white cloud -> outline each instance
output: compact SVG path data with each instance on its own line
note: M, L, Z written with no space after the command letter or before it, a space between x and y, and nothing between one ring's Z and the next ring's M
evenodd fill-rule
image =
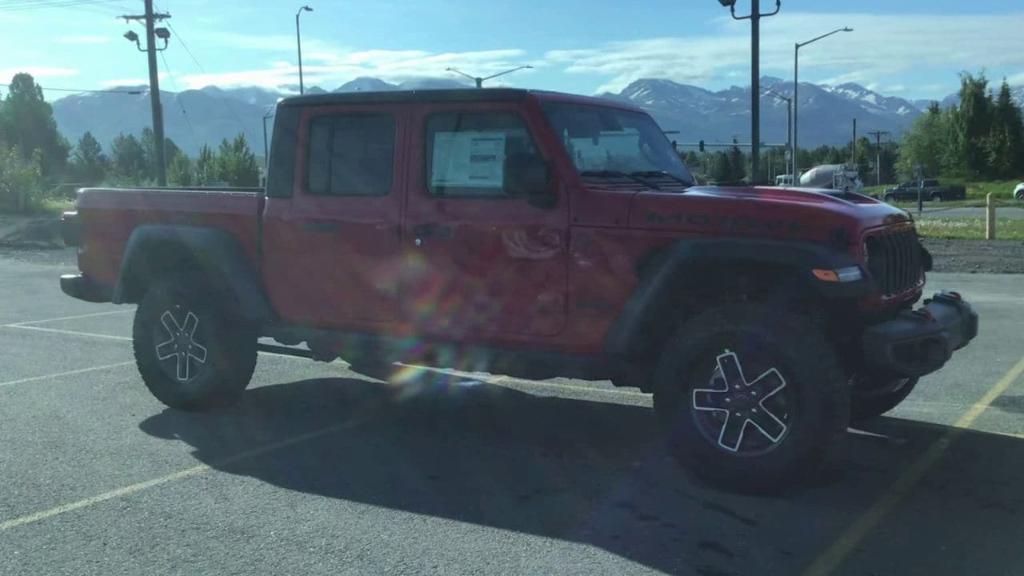
M19 73L27 73L33 76L37 80L44 78L54 78L75 76L79 74L79 69L60 67L37 66L23 66L0 69L0 78L9 79Z
M100 86L106 88L121 87L148 86L149 82L149 77L126 77L104 80L99 82ZM162 82L168 78L168 74L162 71L158 73L158 79ZM161 84L161 90L163 91L168 88Z
M991 15L829 14L787 13L762 22L761 57L762 73L792 74L794 41L843 26L855 28L853 33L839 34L800 50L801 77L820 81L823 74L829 81L898 82L901 76L917 69L962 69L1024 67L1024 35L1019 34L1024 13ZM548 51L544 58L551 64L563 65L566 72L603 75L610 79L597 91L618 91L633 80L646 77L661 77L683 82L710 84L729 77L737 70L749 68L749 25L716 19L716 29L703 36L658 38L610 43L586 49ZM950 87L955 87L957 80L950 77Z
M419 50L388 50L338 51L322 44L313 49L304 51L303 72L306 85L318 85L328 90L359 76L370 76L394 82L413 78L455 76L444 70L450 66L469 73L485 76L524 64L525 52L517 49L437 53ZM267 67L228 72L181 75L175 78L187 88L200 88L208 85L229 86L260 86L268 88L277 88L298 83L298 66L286 60L273 60Z
M71 35L58 38L56 40L57 44L70 45L96 45L111 43L111 37L106 35Z

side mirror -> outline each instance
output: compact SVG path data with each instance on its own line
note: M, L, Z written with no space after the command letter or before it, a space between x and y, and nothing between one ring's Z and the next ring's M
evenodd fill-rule
M530 205L540 208L547 209L553 208L557 203L557 195L551 190L551 172L549 166L540 156L533 154L512 154L506 158L504 177L506 191L510 196L525 197Z

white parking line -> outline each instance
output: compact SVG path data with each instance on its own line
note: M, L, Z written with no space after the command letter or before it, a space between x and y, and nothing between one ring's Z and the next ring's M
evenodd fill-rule
M21 327L34 324L39 324L62 321L82 319L89 318L123 314L131 312L131 310L118 310L114 311L109 311L78 315L38 320L26 321L7 324L1 327Z
M40 327L38 326L12 325L5 325L0 328L4 328L52 333L67 335L124 341L131 341L132 339L128 337L91 333L67 330Z
M134 364L134 361L123 362L93 367L74 370L41 376L31 377L8 381L4 382L0 382L0 387L10 386L25 383L69 376L110 369Z
M480 378L472 374L456 370L396 363L400 366L406 366L420 368L444 374L466 378L475 378L489 384L527 392L536 392L542 390L569 393L573 392L611 396L626 397L633 399L651 398L650 394L637 391L614 389L563 384L555 384L501 376L497 378ZM2 325L0 328L6 328L37 331L82 337L89 337L121 341L132 341L130 337L117 336L23 325ZM272 352L261 352L261 355L272 356L305 362L309 362L309 359Z
M0 532L33 523L129 495L157 486L178 480L185 479L218 468L224 467L274 451L321 437L345 428L347 424L339 424L242 452L209 465L205 464L199 465L159 477L102 493L98 495L19 517L0 522Z

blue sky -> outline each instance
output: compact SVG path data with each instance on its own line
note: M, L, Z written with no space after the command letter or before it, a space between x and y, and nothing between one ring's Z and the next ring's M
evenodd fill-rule
M315 10L302 16L306 83L331 89L358 76L374 76L393 81L422 76L452 77L444 68L452 66L483 76L522 63L536 68L502 78L503 84L588 94L620 88L641 77L658 77L717 89L749 83L749 22L734 22L716 0L639 1L569 0L482 2L478 0L358 1L306 0ZM835 36L801 50L801 80L830 83L853 81L888 94L909 98L940 98L956 90L960 70L986 70L990 78L1024 85L1024 3L1017 0L874 0L838 1L783 0L781 14L762 21L762 73L791 79L793 44L844 25L856 31ZM140 25L128 25L114 16L142 11L140 0L0 0L0 77L8 78L19 69L34 73L44 87L100 88L146 82L146 58L121 36L129 28L141 33ZM177 90L208 85L278 87L296 83L294 15L301 2L219 0L157 0L158 9L172 13L173 38L160 63L163 89ZM751 0L737 0L737 11L747 13ZM772 0L762 0L762 10L773 6Z

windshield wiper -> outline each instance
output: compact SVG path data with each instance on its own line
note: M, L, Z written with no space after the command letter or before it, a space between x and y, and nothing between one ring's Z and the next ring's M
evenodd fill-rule
M694 185L694 183L674 175L666 171L660 170L656 171L639 171L631 172L630 176L638 178L647 178L666 177L676 181L686 187L690 187Z
M579 173L581 177L615 178L627 179L653 189L660 190L660 188L653 184L644 180L636 175L638 173L627 173L619 171L609 170L590 170Z

